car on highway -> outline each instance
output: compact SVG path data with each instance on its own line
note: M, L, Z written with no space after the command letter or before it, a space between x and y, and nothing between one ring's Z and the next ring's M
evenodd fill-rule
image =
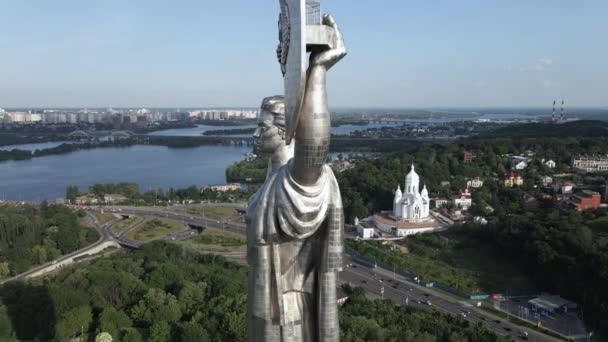
M494 320L495 323L499 324L502 322L499 320Z
M513 330L509 327L504 327L503 326L504 330L511 332Z
M361 283L365 283L363 284L367 283L367 280L363 279L362 281L361 279Z
M432 303L431 302L427 300L425 304L429 306L432 306Z
M460 315L465 318L467 317L466 313L462 312L461 311Z

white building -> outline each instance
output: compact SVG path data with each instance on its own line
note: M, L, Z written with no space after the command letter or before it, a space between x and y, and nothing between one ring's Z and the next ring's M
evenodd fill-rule
M568 194L572 193L574 188L574 184L570 182L564 181L566 182L560 182L554 185L553 187L555 191L558 191L563 194Z
M518 170L522 170L528 167L529 160L527 157L521 156L512 156L510 161L511 163L511 169Z
M608 171L608 155L580 155L574 158L573 157L572 167L588 172L597 172Z
M439 208L448 206L450 202L450 200L446 198L438 197L434 199L435 204L435 208Z
M373 223L374 222L366 221L361 221L356 224L357 232L358 236L364 239L366 239L373 238L375 234L375 227Z
M412 163L411 170L407 175L405 179L405 185L403 193L401 191L399 185L395 193L393 204L393 218L397 220L412 221L418 221L423 220L429 217L429 209L430 201L428 191L425 185L421 191L419 191L420 180L418 175L415 171L414 165Z
M420 191L420 179L412 163L411 170L405 178L404 190L402 193L400 185L395 193L392 210L381 212L360 221L356 220L355 224L358 236L365 239L374 238L385 239L400 238L415 234L435 232L445 230L452 222L435 219L439 214L429 212L430 201L428 191L425 186Z
M466 186L467 184L467 188L479 188L483 186L484 182L479 178L473 178L475 179L468 180Z
M463 191L462 190L459 194L452 197L452 201L454 206L460 208L465 211L472 206L472 200L471 193L469 188L468 188Z
M555 168L556 166L556 165L555 161L551 160L547 160L549 161L545 161L544 164L549 168Z
M550 176L546 175L541 178L542 184L546 186L552 184L553 180L554 179Z

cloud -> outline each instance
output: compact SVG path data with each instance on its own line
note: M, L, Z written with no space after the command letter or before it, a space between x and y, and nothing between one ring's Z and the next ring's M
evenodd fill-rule
M474 86L478 88L484 88L488 86L486 85L488 85L486 81L476 81L475 83L474 81Z

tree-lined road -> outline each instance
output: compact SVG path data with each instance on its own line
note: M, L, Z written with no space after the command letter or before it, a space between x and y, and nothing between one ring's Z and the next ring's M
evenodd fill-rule
M93 214L88 212L87 214L89 220L100 236L96 242L88 246L68 254L62 256L52 261L36 267L10 278L0 280L0 285L11 281L18 280L34 276L39 276L53 271L58 268L77 261L81 257L97 253L102 246L110 246L113 240L108 232L109 228L111 232L111 226L118 222L118 219L108 222L105 224L101 224Z
M359 263L353 258L346 256L346 265L354 265L345 268L340 274L341 282L364 288L368 293L391 300L400 305L409 305L426 309L433 308L446 313L462 316L473 325L482 322L497 334L511 337L516 340L543 341L563 341L536 331L522 327L475 307L469 303L452 297L436 290L418 285L399 275L378 267L372 268ZM525 339L523 331L529 334Z
M339 274L341 283L347 283L364 288L368 293L392 300L401 306L406 304L426 309L435 308L446 313L462 316L473 325L483 321L491 330L500 335L509 336L517 340L542 341L548 341L552 342L561 340L533 330L525 328L485 311L481 310L462 300L457 299L434 289L420 286L401 276L377 267L371 268L358 263L348 255L345 255L346 263L356 265L355 267L345 267L343 272ZM208 227L227 230L239 234L245 235L245 227L216 220L169 211L165 209L130 207L111 207L116 213L162 217L202 227ZM524 331L529 335L524 337ZM426 304L430 300L431 306Z
M514 324L485 311L481 310L462 300L457 299L437 290L420 286L402 276L378 267L373 268L359 263L349 255L345 255L345 268L340 274L340 283L345 283L364 288L366 292L374 296L390 299L399 305L409 305L425 309L434 308L443 312L455 315L459 315L474 325L480 322L485 323L491 330L500 335L509 336L517 340L542 341L560 341L560 339ZM189 238L207 228L213 228L227 230L238 234L245 235L245 227L243 226L193 215L184 214L161 209L145 207L107 207L103 210L120 215L132 215L164 218L174 220L195 227L201 227L168 235L163 239L168 240L181 240ZM28 271L3 282L19 279L35 273L45 268L52 268L57 263L68 260L74 262L73 258L89 254L87 252L107 242L116 242L124 247L138 249L144 242L126 238L124 233L142 222L135 222L125 229L122 234L115 234L111 228L120 221L118 218L104 224L100 223L92 212L88 211L88 215L100 235L100 239L92 245L60 258L55 261ZM243 252L229 252L225 256L245 257ZM525 338L524 331L529 335Z

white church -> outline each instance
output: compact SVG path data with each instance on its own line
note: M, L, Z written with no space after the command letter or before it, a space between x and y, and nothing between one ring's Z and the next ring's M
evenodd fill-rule
M420 191L420 178L415 170L415 166L412 164L410 172L406 175L403 193L399 184L395 194L392 211L384 211L362 220L355 223L359 237L364 239L373 238L387 239L396 238L401 238L410 235L422 233L428 233L447 229L447 222L436 219L437 214L430 211L430 199L426 185Z
M426 184L421 191L419 191L420 179L416 171L413 163L410 170L405 179L405 184L403 194L399 185L395 193L393 204L393 211L392 218L403 221L416 222L427 219L429 216L430 201Z

